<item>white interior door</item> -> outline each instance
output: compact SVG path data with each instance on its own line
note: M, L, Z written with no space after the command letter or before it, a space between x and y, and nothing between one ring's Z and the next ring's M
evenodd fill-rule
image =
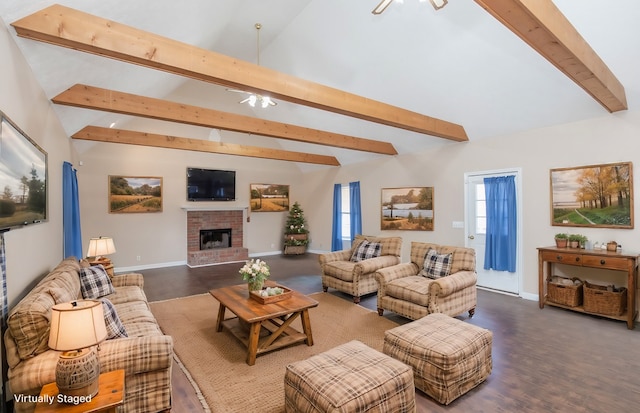
M521 183L519 170L475 173L465 173L465 186L466 190L465 199L466 219L465 223L466 237L466 246L476 250L476 267L478 275L477 286L516 294L520 294L521 266L521 219ZM516 273L506 271L484 270L484 264L486 233L486 203L484 185L484 177L508 176L506 175L516 175L518 237L516 259Z

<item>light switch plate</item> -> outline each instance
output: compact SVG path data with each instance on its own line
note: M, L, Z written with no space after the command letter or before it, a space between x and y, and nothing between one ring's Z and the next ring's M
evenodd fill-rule
M462 221L453 221L452 224L452 228L464 228L464 222Z

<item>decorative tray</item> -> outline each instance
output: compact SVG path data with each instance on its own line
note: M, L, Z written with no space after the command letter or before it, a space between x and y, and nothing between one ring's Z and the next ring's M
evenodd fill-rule
M262 304L269 304L277 302L284 300L288 298L292 295L292 290L286 287L278 285L276 285L269 288L273 288L277 287L282 289L283 293L277 295L267 296L263 296L257 291L250 291L250 298ZM265 289L270 287L265 287L262 291L267 290Z

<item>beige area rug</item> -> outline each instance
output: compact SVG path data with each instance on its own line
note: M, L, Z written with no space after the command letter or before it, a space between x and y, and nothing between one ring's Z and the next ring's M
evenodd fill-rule
M384 332L397 324L347 300L325 293L317 293L310 296L319 302L319 307L310 309L310 315L314 344L310 347L303 343L258 356L255 366L246 365L246 349L232 334L225 330L219 333L215 331L218 303L209 293L201 295L150 303L151 309L163 331L174 338L174 351L199 389L213 413L249 412L280 413L284 411L284 373L287 364L325 351L356 338L376 350L382 351ZM299 319L292 322L295 328L301 331Z

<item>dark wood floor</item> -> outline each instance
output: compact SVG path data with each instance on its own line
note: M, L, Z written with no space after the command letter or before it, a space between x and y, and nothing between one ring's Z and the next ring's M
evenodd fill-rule
M625 323L549 307L540 310L536 302L487 291L478 290L478 309L473 319L459 318L493 331L493 370L486 382L448 406L441 406L420 391L416 391L418 412L614 412L640 411L640 329L628 330ZM204 293L215 287L242 283L238 271L243 263L232 263L198 268L183 266L140 271L145 275L145 291L149 300L154 301ZM320 270L315 253L299 256L262 256L271 266L272 279L306 294L321 291ZM173 413L204 412L186 376L176 366L173 377ZM362 299L360 305L376 310L376 296L370 295ZM401 323L410 321L386 312L384 316ZM350 296L334 291L328 292L350 301Z

